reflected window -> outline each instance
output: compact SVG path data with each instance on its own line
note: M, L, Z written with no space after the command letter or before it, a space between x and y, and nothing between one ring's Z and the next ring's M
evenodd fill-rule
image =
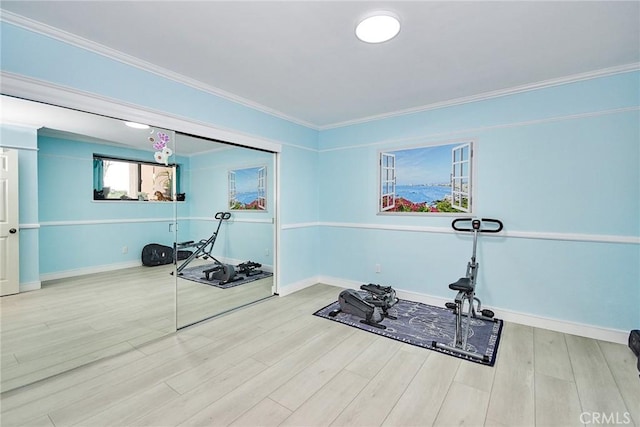
M178 165L160 165L156 163L110 157L94 154L93 159L93 178L94 200L129 200L152 201L173 201L177 192L177 181L179 170Z

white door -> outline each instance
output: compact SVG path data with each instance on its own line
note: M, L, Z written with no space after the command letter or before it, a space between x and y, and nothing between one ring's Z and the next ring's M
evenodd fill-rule
M19 293L19 256L18 213L18 160L17 151L0 149L0 296Z

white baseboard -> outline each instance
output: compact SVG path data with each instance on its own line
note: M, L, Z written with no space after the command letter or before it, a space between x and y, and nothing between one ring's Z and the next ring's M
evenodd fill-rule
M136 260L127 262L103 265L89 267L42 274L40 276L40 281L42 282L50 280L55 280L84 275L104 272L142 266L141 261Z
M307 278L300 281L289 284L288 285L279 287L278 292L278 296L284 296L289 295L319 283L325 283L320 280L320 276L316 276Z
M491 307L496 317L508 322L589 338L627 345L629 331L625 331L563 320L543 317L526 313L522 313L509 310ZM312 285L314 280L321 283L342 288L358 289L364 282L350 280L328 276L317 276L298 282L299 289L292 290L289 294ZM452 299L433 296L395 288L396 293L399 298L441 307Z
M26 292L41 289L41 281L33 281L35 282L20 283L19 286L19 293Z

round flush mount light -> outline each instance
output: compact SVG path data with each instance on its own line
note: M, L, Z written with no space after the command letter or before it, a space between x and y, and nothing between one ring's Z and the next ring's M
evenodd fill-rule
M400 32L400 25L399 18L393 13L386 11L379 11L367 15L364 19L360 21L355 30L357 38L366 43L381 43L389 40L395 37Z
M135 122L125 122L125 125L132 128L137 129L149 129L149 125L137 123Z

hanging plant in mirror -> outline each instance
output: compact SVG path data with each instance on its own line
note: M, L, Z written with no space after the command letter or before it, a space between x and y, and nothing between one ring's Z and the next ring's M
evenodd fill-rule
M169 157L173 154L173 151L167 146L170 141L169 135L165 132L152 130L151 132L151 136L149 136L149 141L153 143L153 148L157 150L154 154L154 158L157 163L168 165L169 161ZM156 133L156 137L152 136L155 131Z

